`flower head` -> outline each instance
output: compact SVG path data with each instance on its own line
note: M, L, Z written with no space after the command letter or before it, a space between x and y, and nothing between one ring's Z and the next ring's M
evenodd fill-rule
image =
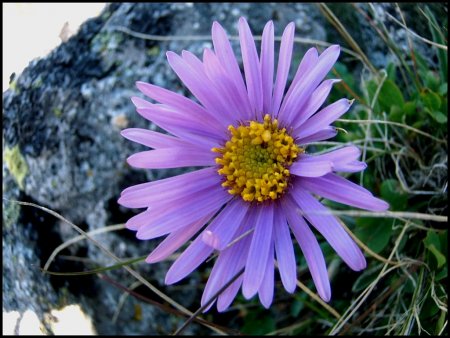
M128 163L134 167L152 169L199 166L206 167L182 175L129 187L122 192L119 203L128 208L148 208L129 220L125 226L137 232L137 238L146 240L168 235L147 258L146 262L153 263L163 260L193 238L192 242L171 266L166 276L166 284L176 283L191 273L215 251L218 255L200 302L205 303L240 271L245 271L217 297L217 309L222 312L230 305L240 288L247 299L257 294L262 304L268 308L272 302L274 289L274 262L276 258L283 286L289 292L294 292L297 283L294 249L291 237L292 232L305 258L320 297L327 302L332 295L323 254L310 227L314 227L328 242L349 267L357 271L367 267L364 255L338 221L314 195L359 208L376 211L387 210L388 204L372 195L369 191L336 174L357 172L366 169L366 164L358 160L360 152L356 146L348 146L318 155L308 153L307 144L336 136L336 130L330 125L350 108L352 101L342 99L321 108L336 80L323 80L339 57L340 47L334 44L319 55L314 47L307 51L287 91L286 86L293 48L294 24L290 23L285 29L282 37L275 80L274 57L274 29L271 20L264 28L259 56L249 27L245 19L241 18L238 25L244 72L244 79L225 32L216 21L212 28L213 51L205 48L202 61L186 50L180 56L172 52L167 53L168 63L198 101L147 83L138 82L137 87L144 94L159 103L151 103L137 97L131 98L139 113L172 135L134 128L123 130L122 136L154 149L137 153L128 158Z

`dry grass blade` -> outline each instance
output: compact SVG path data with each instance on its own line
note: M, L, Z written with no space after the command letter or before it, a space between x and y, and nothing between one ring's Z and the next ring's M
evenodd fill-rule
M194 313L191 316L181 327L177 329L175 333L172 335L180 335L185 328L205 309L208 308L211 303L223 292L238 278L242 275L245 269L246 268L242 268L239 272L234 275L225 285L221 288L202 306Z
M107 249L100 243L94 239L79 227L52 210L38 205L33 203L4 199L6 200L21 205L34 207L44 211L50 214L73 227L75 230L84 236L94 244L102 251L107 255L119 263L122 263L122 260L117 257ZM153 292L166 301L174 307L180 311L190 316L193 313L187 309L180 304L175 301L162 292L144 278L137 272L126 265L122 267L134 277L141 282ZM219 334L226 334L222 331L211 325L203 323L206 326L214 331Z
M440 139L439 139L432 135L415 128L402 123L384 120L369 120L371 119L364 120L354 119L356 120L342 119L338 119L335 121L340 122L348 123L365 124L383 124L397 126L414 132L434 140L435 141L439 143L445 143L448 141Z
M334 335L339 333L344 326L352 317L361 306L367 298L375 288L381 278L387 274L390 271L399 267L399 265L394 266L387 271L388 263L385 263L382 269L375 280L365 289L349 307L347 310L334 326L329 333L330 335ZM403 228L396 240L394 247L389 256L387 261L392 261L392 258L397 250L397 249L409 226L407 223Z
M165 35L167 36L159 35L155 35L142 33L134 31L126 27L120 26L114 26L113 29L134 37L141 39L153 41L161 41L165 42L174 41L200 41L211 40L211 35L187 35L175 36ZM298 37L294 37L294 42L297 43L326 47L333 45L332 43L327 42L319 40ZM341 47L342 52L346 53L360 60L361 60L360 55L351 50ZM239 36L227 36L231 40L239 41ZM258 41L262 40L262 36L254 35L254 40ZM283 39L277 35L274 39L276 41L280 41Z
M319 3L318 5L320 10L326 18L339 32L349 45L356 53L363 62L370 70L374 74L378 73L376 69L372 64L359 46L345 28L339 20L325 3Z
M83 235L80 235L68 240L57 247L52 253L45 264L43 268L44 271L47 271L50 265L58 253L73 244L87 238L87 237ZM124 224L120 224L116 225L113 225L102 228L96 229L86 233L90 236L91 236L112 231L115 231L120 230L125 228Z

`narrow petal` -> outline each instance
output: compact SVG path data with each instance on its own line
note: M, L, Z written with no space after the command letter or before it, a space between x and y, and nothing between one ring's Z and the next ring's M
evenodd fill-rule
M265 269L264 276L263 280L260 287L258 291L259 298L263 306L268 309L272 303L273 299L274 291L274 250L272 242L270 248L270 249Z
M168 285L173 284L179 281L188 275L194 270L202 263L203 263L213 251L214 249L203 242L200 234L191 244L177 259L172 265L168 271L166 275L165 282Z
M213 42L214 50L222 65L230 76L235 84L241 99L244 105L244 110L247 111L247 119L251 117L251 108L245 85L238 63L234 54L226 33L222 26L218 22L214 22L212 26L212 38Z
M300 81L303 81L303 78L313 69L317 62L319 57L318 54L317 49L313 47L308 50L305 54L300 63L296 73L292 82L289 89L284 97L280 110L284 110L285 105L292 93L292 92L296 87ZM278 116L278 112L273 112L276 113Z
M242 289L244 297L248 299L255 295L261 284L263 279L272 240L273 214L274 212L272 203L266 206L261 206L258 210L258 214L256 220L255 228L246 265Z
M290 226L304 255L316 288L321 298L326 301L329 301L331 297L331 289L324 257L316 238L311 230L304 220L296 211L297 207L291 198L287 198L282 201L283 208L288 220Z
M204 61L205 71L209 78L216 84L224 99L228 103L229 107L228 112L235 121L246 119L248 113L245 109L245 104L242 100L234 83L222 66L218 58L211 50L206 48L204 51Z
M291 21L286 27L283 33L281 41L278 63L276 80L274 90L273 99L273 103L272 112L278 112L284 94L286 83L288 76L290 67L293 48L294 35L295 31L295 24Z
M229 270L224 270L227 274L224 278L229 281L233 276L244 268L247 258L252 239L252 233L248 234L247 232L255 223L255 219L256 215L255 208L250 208L241 227L233 240L237 240L228 248L225 250L230 250L229 254L233 254L238 256L237 264L230 266ZM243 273L219 296L217 303L217 308L219 312L226 310L236 296L243 282ZM243 236L245 232L247 235Z
M319 177L325 175L333 171L332 162L328 160L317 159L313 156L305 157L307 156L300 156L298 160L294 163L293 163L289 169L290 173L297 176L308 177Z
M153 203L163 200L167 201L182 197L187 198L188 195L193 194L210 186L219 185L221 179L214 167L209 167L184 174L151 182L144 183L129 187L122 192L120 197L117 203L129 208L140 208L149 206Z
M154 123L163 129L176 136L204 148L210 149L218 144L218 137L202 127L201 125L197 123L185 118L185 115L171 109L166 106L158 104L151 104L151 106L143 107L137 107L136 111L142 116L148 120Z
M294 129L300 126L315 113L322 105L325 101L329 94L334 84L342 80L336 79L330 79L322 82L312 94L306 103L304 107L293 115L293 127Z
M212 152L208 152L200 149L183 147L185 148L168 148L139 152L132 155L127 159L128 164L137 168L155 169L168 168L174 168L194 166L211 166L215 164L215 156Z
M246 214L250 204L242 201L240 198L233 199L212 222L215 223L215 231L205 231L203 234L203 239L205 243L219 250L222 250L230 243Z
M201 306L205 305L212 296L216 293L238 273L243 267L245 263L245 259L250 242L249 238L243 238L219 253L219 256L214 265L201 299ZM244 229L249 228L243 223L238 232L238 236L242 235ZM237 292L236 293L229 295L230 299L230 304ZM231 285L220 294L223 295L232 285Z
M186 86L191 92L202 104L205 108L216 116L222 116L222 125L228 126L232 122L227 117L227 113L226 109L222 104L219 93L216 92L215 86L211 83L202 69L194 68L183 58L172 52L167 52L167 58L171 67Z
M273 22L269 21L265 26L263 32L261 46L261 53L260 57L261 61L261 65L263 93L263 114L272 114L272 93L273 87L274 65L274 29Z
M162 148L180 147L190 145L175 137L164 134L150 130L146 129L136 128L129 128L121 131L121 135L126 138L130 140L149 147L157 149Z
M214 251L213 247L206 244L202 239L203 235L201 233L172 265L166 275L165 284L172 284L177 282L188 275L202 263ZM249 239L244 239L236 243L231 247L222 252L219 256L223 254L228 250L230 250L229 254L239 255L237 257L246 257L245 246ZM214 233L216 225L211 222L204 231L210 231ZM232 272L234 268L241 268L237 265L230 265L228 271ZM203 297L205 301L207 296ZM247 226L243 226L244 230ZM242 246L235 246L238 244Z
M288 124L291 120L296 111L302 108L312 93L330 70L338 58L340 51L340 47L337 45L333 45L328 48L322 53L313 69L307 73L303 80L298 82L296 86L287 100L285 106L280 111L278 116L281 122Z
M222 312L226 310L230 305L235 298L242 284L243 280L243 276L241 275L219 296L217 303L217 308L219 312Z
M299 184L307 190L314 193L331 200L359 208L374 211L384 211L389 208L389 204L384 201L373 196L369 191L354 183L346 179L335 174L329 174L322 177L312 179L306 178L299 180Z
M280 212L276 212L274 218L274 240L276 256L281 279L285 289L290 293L293 293L296 287L297 276L294 250L288 226L284 215Z
M309 119L300 127L300 136L303 138L310 136L318 131L323 129L332 123L341 116L348 111L351 106L353 102L349 100L344 98L337 101L331 104L324 108Z
M179 229L192 222L195 222L211 212L217 211L232 197L226 192L211 188L210 191L203 191L197 196L192 197L190 202L180 207L176 205L170 205L169 208L160 213L157 209L153 210L157 215L156 217L152 217L147 224L142 225L138 230L136 237L139 239L145 240L159 237Z
M148 263L155 263L163 260L180 248L184 244L191 239L193 235L199 231L208 221L214 214L214 212L207 215L207 216L189 224L184 227L169 234L151 253L145 260Z
M166 89L144 82L138 81L136 84L137 88L145 95L159 102L175 109L179 111L186 112L188 116L193 118L201 124L208 126L208 129L220 135L223 128L222 124L217 117L212 114L207 110L195 102L189 99L184 96Z
M350 268L356 271L363 270L366 266L366 261L364 255L356 244L339 223L337 219L319 202L310 194L302 188L297 187L291 190L291 194L300 208L306 218L324 237L327 241Z
M260 65L254 40L249 26L246 20L242 16L239 20L239 34L242 57L247 88L249 99L253 110L251 116L255 116L261 112L263 108L262 91L262 86Z
M361 152L359 148L353 145L334 150L323 154L317 155L313 155L318 159L331 161L333 164L333 171L355 172L363 170L368 166L364 162L356 161L360 156Z
M313 134L309 136L305 137L301 137L302 132L301 128L294 131L293 136L297 139L297 143L301 145L304 145L309 143L316 142L328 139L333 137L337 135L337 129L331 126L328 126L321 130L320 130Z
M149 210L147 208L147 210L140 213L134 216L129 219L128 220L125 225L127 229L134 230L136 230L141 226L147 222L148 222L150 215L151 215Z

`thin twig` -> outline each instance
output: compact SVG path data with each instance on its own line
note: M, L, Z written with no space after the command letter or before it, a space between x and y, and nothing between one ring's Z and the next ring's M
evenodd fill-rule
M176 41L211 41L211 35L182 35L178 36L170 35L155 35L142 33L134 31L126 27L120 26L115 26L111 28L114 30L120 31L131 36L141 39L153 41L161 41L165 42ZM298 37L294 37L293 41L297 43L314 45L326 47L333 45L332 43L327 42L319 40ZM358 54L346 48L341 47L342 52L346 53L360 60L362 59ZM239 36L229 36L228 38L231 40L239 41ZM262 36L258 35L254 35L254 40L258 41L262 40ZM283 39L277 35L274 39L276 41L280 41Z
M5 200L16 203L20 205L29 206L37 208L46 212L50 214L71 226L88 239L94 244L102 251L108 256L117 261L118 263L122 263L122 260L116 256L101 244L90 236L84 231L76 225L71 222L59 214L47 208L38 205L33 203L7 199L3 198ZM162 292L150 283L137 272L126 265L122 267L139 281L140 281L152 291L160 297L176 308L180 311L185 313L188 315L192 315L192 312L187 309L180 304L169 297ZM217 333L221 334L225 334L224 332L209 324L203 324L208 327Z
M246 268L243 268L237 273L221 288L202 306L190 316L187 321L185 321L181 327L177 329L173 335L179 335L204 309L208 308L209 305L223 292L241 275L242 275L245 269Z
M391 121L379 120L369 120L371 119L364 120L360 120L340 119L335 120L339 122L351 123L372 124L381 124L392 125L404 128L405 129L410 130L416 133L430 138L437 142L442 143L447 143L447 140L445 140L439 139L434 136L415 128L401 123Z

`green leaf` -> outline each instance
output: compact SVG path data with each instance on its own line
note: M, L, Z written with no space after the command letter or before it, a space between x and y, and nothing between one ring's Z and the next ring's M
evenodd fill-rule
M292 317L297 317L301 311L304 307L304 302L296 299L295 298L291 305L290 312Z
M352 287L352 292L357 293L358 293L363 290L373 282L379 272L380 268L378 265L374 267L366 270L359 276L355 282Z
M259 313L255 312L250 312L245 316L244 320L244 324L241 330L244 333L254 335L263 335L272 331L276 330L275 319L271 316L263 315L260 311Z
M381 197L385 200L390 204L390 209L400 211L405 210L407 206L408 196L401 188L400 184L397 180L393 179L388 179L381 184L380 191Z
M421 98L425 105L425 107L428 107L431 111L435 110L439 110L441 107L441 100L440 96L436 93L430 90L427 90L422 93L421 94Z
M402 122L402 117L405 115L405 111L396 105L394 105L393 107L392 105L389 115L389 120L391 121L398 122Z
M448 92L448 85L445 81L445 83L443 83L439 86L438 93L442 96L446 96Z
M425 108L424 111L429 115L437 122L441 124L442 124L446 123L448 119L446 115L439 111L431 110L429 108Z
M442 267L446 262L446 257L441 251L441 245L439 236L433 231L428 231L426 238L423 241L425 246L434 256L436 260L438 269Z
M392 62L388 64L386 68L387 75L389 80L394 81L395 81L396 77L396 65Z
M384 83L380 91L378 99L382 110L389 112L392 106L396 105L403 109L404 102L404 98L401 91L393 81L387 79Z
M411 101L409 101L405 103L403 107L404 113L409 116L414 116L416 112L417 104L418 103Z
M429 70L426 74L425 79L425 86L434 91L437 91L439 86L439 78L434 72Z
M355 235L373 251L376 253L380 253L388 244L392 233L392 220L388 219L376 218L368 218L362 217L357 219L356 224L355 231Z

